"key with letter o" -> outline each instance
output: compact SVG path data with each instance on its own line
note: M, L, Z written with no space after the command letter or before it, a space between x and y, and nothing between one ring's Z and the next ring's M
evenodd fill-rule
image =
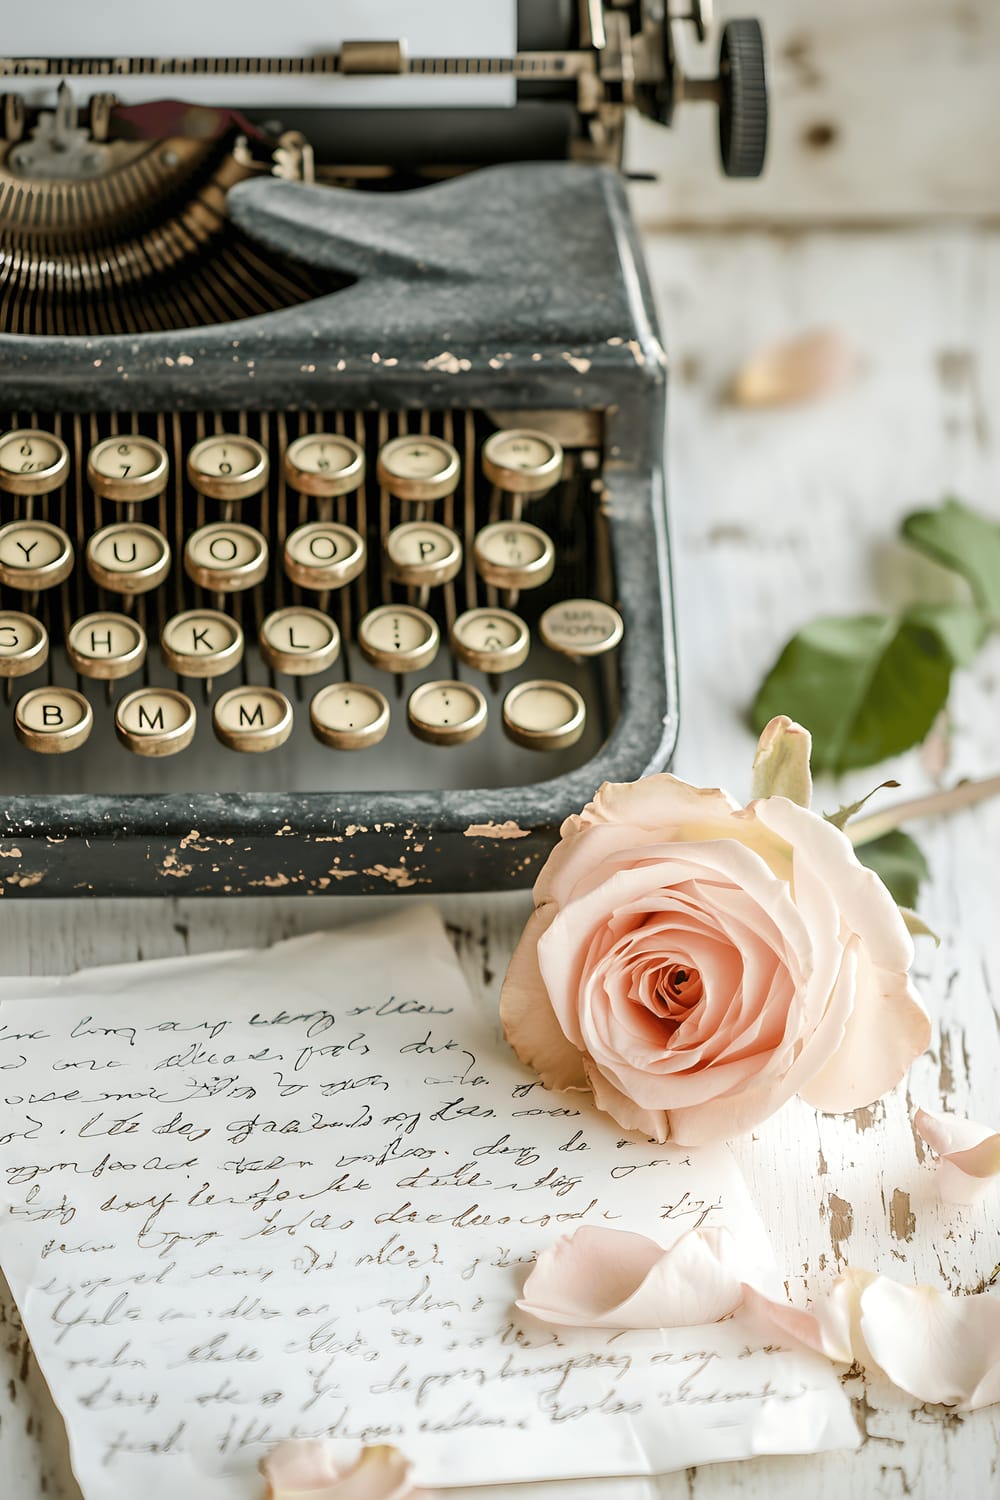
M49 643L47 632L41 622L29 615L14 611L0 610L0 677L10 679L28 675L43 666L48 659Z
M339 589L357 577L364 569L366 557L365 542L358 532L348 526L332 522L314 522L299 527L286 538L284 549L284 565L287 576L294 582L307 589L323 591Z
M66 638L66 653L71 664L82 676L102 680L115 680L129 675L140 667L145 659L147 646L145 631L137 622L126 616L108 612L99 612L80 618L71 625Z
M296 676L314 675L327 669L337 661L340 649L340 633L334 621L320 611L304 606L293 606L274 612L265 619L260 628L259 640L261 653L268 664L276 671Z
M195 609L174 616L167 620L161 633L160 643L164 661L168 667L182 677L206 679L223 675L240 663L244 650L243 632L238 623L228 615L213 610Z
M45 521L17 520L0 528L0 582L23 591L45 590L61 583L72 573L74 558L73 547L69 537L61 528Z
M244 752L266 752L279 746L287 740L292 730L293 716L291 704L283 694L274 689L247 685L232 689L223 694L213 709L213 725L217 738L229 748Z
M159 586L170 573L171 553L166 537L153 527L137 522L120 522L107 526L90 537L86 550L86 565L91 578L100 586L116 594L134 595L145 593Z
M148 757L164 757L180 752L192 742L196 727L196 710L190 699L179 691L155 687L143 687L129 694L118 704L115 713L115 731L120 743L134 753Z
M194 582L214 592L225 593L238 592L252 587L261 582L268 571L268 545L263 535L254 528L238 522L219 522L200 528L189 537L185 546L184 561L185 570Z
M60 754L75 750L88 739L93 723L93 715L89 702L80 692L55 686L34 689L22 696L15 705L14 726L16 736L28 749L45 754Z

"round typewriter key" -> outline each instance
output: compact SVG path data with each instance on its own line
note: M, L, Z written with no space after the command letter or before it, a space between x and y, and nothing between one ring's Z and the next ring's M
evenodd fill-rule
M229 748L243 752L267 752L283 744L291 733L293 722L292 706L284 694L274 689L247 685L229 690L220 697L213 710L213 725L217 738Z
M460 570L462 562L462 546L458 535L451 529L435 522L419 521L402 524L390 531L386 539L385 548L392 577L402 584L418 587L439 586L452 580Z
M523 495L542 495L561 479L564 457L561 445L545 433L527 429L506 429L494 433L484 442L481 452L481 463L485 477L503 491Z
M196 710L190 699L179 691L156 687L145 687L128 694L117 706L115 713L115 730L118 740L133 753L148 757L165 757L179 752L191 744L196 728Z
M332 497L355 492L364 481L366 469L364 450L353 440L338 434L314 433L297 438L286 447L283 458L284 471L288 484L297 492L318 497Z
M78 619L71 625L66 638L66 651L69 662L78 673L92 679L115 680L129 675L140 667L145 659L147 647L145 632L137 622L126 616L108 612L99 612Z
M336 662L340 651L340 633L334 621L321 611L303 606L291 606L270 614L261 625L259 639L261 653L268 665L276 671L295 676L307 676L323 672Z
M14 611L0 610L0 677L10 679L28 675L43 666L48 659L49 643L47 631L40 621L29 615Z
M96 583L114 593L133 595L145 593L159 586L170 573L171 553L166 537L153 527L135 522L118 522L101 529L89 539L86 550L87 571Z
M368 748L377 744L385 737L390 721L390 706L384 695L376 689L363 684L344 682L324 687L313 697L310 708L310 717L313 733L323 743L337 750L352 750Z
M361 619L358 626L358 644L365 659L378 668L396 673L420 670L430 664L436 656L439 644L439 632L435 621L422 610L406 605L387 605L375 609Z
M443 439L425 435L406 435L390 440L378 451L377 476L380 484L399 499L418 502L440 499L452 493L457 486L460 474L460 458L457 450Z
M323 591L341 588L358 576L365 568L366 548L363 538L351 527L331 522L313 522L297 528L286 539L284 549L284 565L287 576L294 582L307 589Z
M240 663L244 652L244 636L239 624L229 616L217 611L196 609L173 616L164 625L160 639L162 656L168 668L183 677L206 679L223 675Z
M614 608L598 600L579 598L561 601L544 611L538 623L538 630L543 643L551 649L573 658L597 656L614 649L622 640L624 629L622 618Z
M14 726L16 736L28 749L48 755L66 753L80 747L89 737L93 723L93 714L89 702L81 693L65 688L52 686L32 690L21 697L15 705Z
M44 521L22 520L12 522L0 528L0 582L23 591L43 590L62 583L72 571L74 560L73 546L67 534L59 527Z
M555 551L551 539L536 527L522 521L507 521L488 525L475 535L474 554L478 572L487 583L506 590L529 589L543 584L551 577L555 562Z
M530 647L530 636L527 624L515 614L508 611L477 608L466 612L456 618L451 628L450 639L452 649L458 658L471 667L489 673L500 673L517 668L526 660Z
M548 751L570 747L579 739L585 726L586 712L584 700L575 689L558 681L532 680L518 684L506 695L503 706L504 727L509 737L517 743L528 748Z
M188 576L196 583L214 592L226 593L237 592L250 588L261 582L267 573L269 559L267 542L261 533L248 525L232 522L219 522L202 527L190 535L185 546L184 565Z
M214 499L225 501L237 501L252 497L266 486L269 476L269 459L267 451L260 443L244 435L216 434L202 439L189 450L187 457L187 476L193 487L200 493Z
M53 433L32 429L19 429L4 433L0 438L0 489L12 494L27 495L44 494L60 487L66 480L70 467L70 457L67 445Z
M443 746L450 746L468 742L478 737L487 725L487 702L478 688L458 681L438 681L422 684L410 696L407 710L409 726L413 735L426 742Z
M154 440L138 434L124 434L105 439L91 448L87 461L87 479L94 493L106 499L122 502L140 502L160 495L166 486L169 474L169 458L163 446Z

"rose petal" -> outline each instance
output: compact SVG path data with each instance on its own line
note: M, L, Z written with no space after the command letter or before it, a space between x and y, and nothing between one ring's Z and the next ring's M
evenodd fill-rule
M915 1129L940 1159L937 1174L937 1184L939 1195L943 1201L959 1205L975 1203L989 1188L994 1178L1000 1174L1000 1133L992 1128L947 1112L938 1113L917 1109L914 1118Z
M346 1464L341 1457L342 1446L327 1440L292 1440L281 1443L261 1461L260 1468L269 1485L268 1500L420 1500L420 1492L414 1489L411 1481L412 1465L398 1449L389 1445L375 1445L363 1448L355 1461Z
M668 1250L642 1234L585 1225L541 1253L526 1280L518 1307L541 1321L561 1326L645 1329L691 1326L719 1321L739 1305L742 1293L736 1262L736 1243L726 1229L701 1228L686 1232Z
M587 1083L581 1052L566 1037L552 1008L538 965L538 941L559 911L553 903L533 912L515 949L501 989L500 1016L506 1038L520 1060L536 1071L546 1087L557 1090L586 1089Z
M919 1400L972 1410L1000 1399L1000 1297L986 1293L955 1297L929 1287L906 1287L884 1278L877 1278L861 1293L860 1329L873 1359L896 1385Z
M756 799L777 795L783 796L803 807L809 808L812 794L810 763L812 741L809 731L786 716L782 715L774 718L766 725L760 736L752 768L752 797Z
M858 367L855 355L842 335L834 329L813 331L765 349L747 361L734 378L730 392L734 404L746 407L778 406L817 398L841 387L851 379Z
M643 1109L606 1078L588 1059L584 1057L584 1064L587 1080L592 1090L597 1108L608 1114L623 1130L639 1133L647 1139L665 1144L670 1138L670 1119L664 1110Z
M874 1278L872 1272L850 1271L837 1279L828 1295L811 1303L808 1309L799 1309L791 1304L770 1298L753 1286L744 1283L744 1307L763 1323L835 1361L850 1363L855 1359L853 1330L859 1318L861 1294Z

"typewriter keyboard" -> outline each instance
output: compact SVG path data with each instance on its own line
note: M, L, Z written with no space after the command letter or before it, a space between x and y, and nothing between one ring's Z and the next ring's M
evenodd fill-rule
M615 725L619 690L617 652L623 633L601 493L601 427L596 414L387 413L3 414L0 438L0 668L6 725L0 720L0 791L220 790L232 784L260 790L511 785L546 779L592 758Z

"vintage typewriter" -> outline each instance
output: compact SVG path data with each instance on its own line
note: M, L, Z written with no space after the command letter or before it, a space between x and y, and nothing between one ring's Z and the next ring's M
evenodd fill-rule
M717 104L723 168L732 176L760 173L766 142L765 60L757 22L732 20L722 29L717 77L684 77L678 55L709 28L705 0L675 16L664 1L437 0L429 7L287 0L280 10L176 0L157 14L107 0L99 8L63 4L4 23L0 160L0 895L380 892L503 888L530 883L562 820L605 779L630 779L668 764L678 728L663 464L664 355L619 166L628 109L666 123L685 99Z

